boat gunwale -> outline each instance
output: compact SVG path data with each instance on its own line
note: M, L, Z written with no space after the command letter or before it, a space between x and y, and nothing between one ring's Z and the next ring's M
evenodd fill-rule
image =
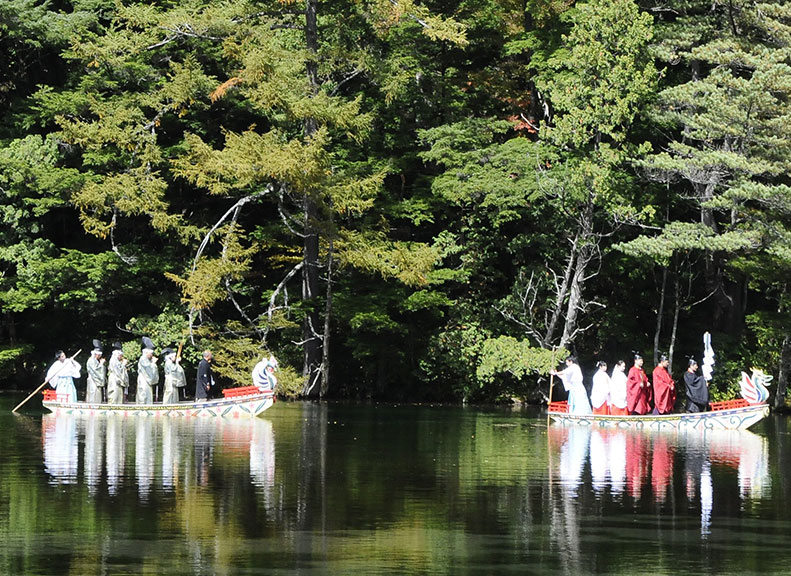
M225 408L240 407L258 402L271 400L273 405L276 399L275 394L271 392L262 392L262 393L200 401L168 403L150 403L146 404L126 403L119 404L101 403L90 403L82 401L72 402L60 402L56 400L42 400L42 405L53 412L58 411L108 412L125 413L144 413L159 412L180 414L181 413L188 414L208 410ZM271 405L250 415L257 415L269 408Z
M597 426L603 427L607 425L622 428L640 428L654 424L661 426L679 427L683 426L693 428L697 427L710 428L712 424L717 423L724 429L731 429L735 430L746 429L756 424L767 416L770 408L769 403L756 403L733 408L712 411L688 413L684 412L666 414L624 415L571 414L567 412L547 411L547 415L555 422L562 424L575 424ZM745 426L745 419L732 425L727 425L729 419L742 416L746 419L750 417L759 417Z

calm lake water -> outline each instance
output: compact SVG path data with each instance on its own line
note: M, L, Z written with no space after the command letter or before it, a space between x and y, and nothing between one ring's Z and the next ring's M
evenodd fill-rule
M279 403L257 420L189 419L154 417L64 417L38 413L35 404L20 416L9 412L21 397L0 396L0 542L0 574L644 574L787 574L791 569L791 476L789 419L772 417L749 432L683 435L549 428L542 413L446 407Z

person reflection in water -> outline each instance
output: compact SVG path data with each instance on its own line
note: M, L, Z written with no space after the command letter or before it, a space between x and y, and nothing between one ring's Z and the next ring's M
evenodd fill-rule
M687 399L686 406L686 412L690 413L707 411L709 402L709 392L707 383L702 375L697 374L698 364L694 358L689 358L688 368L684 375Z
M581 370L574 356L568 356L565 362L567 367L561 371L551 370L550 373L561 378L564 387L568 394L569 414L580 414L584 415L591 414L591 406L583 382L583 378Z

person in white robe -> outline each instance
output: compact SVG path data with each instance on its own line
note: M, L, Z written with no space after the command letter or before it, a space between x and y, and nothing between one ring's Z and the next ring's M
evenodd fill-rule
M624 360L619 360L613 370L610 379L610 415L628 415L627 402L627 385L626 366Z
M600 414L605 415L609 414L610 394L610 378L607 373L607 364L600 360L597 364L597 370L593 377L593 381L590 399L594 414Z
M120 404L124 403L125 392L129 384L129 376L126 369L127 362L119 343L114 348L109 364L107 393L108 395L108 403L113 404Z
M80 377L80 364L72 358L66 358L64 351L58 351L55 356L56 360L49 369L47 373L46 380L56 391L58 401L72 403L77 401L77 394L74 379Z
M163 404L175 403L179 402L179 388L186 386L186 378L185 373L179 362L180 360L175 351L167 347L162 353L165 357L164 374L164 391L162 401Z
M591 414L591 407L585 387L583 383L583 376L575 357L571 356L566 358L566 368L561 371L552 370L551 373L561 378L564 388L568 393L568 406L570 414L579 414L584 415Z
M159 381L159 372L156 365L157 359L153 354L152 348L144 348L138 362L138 369L136 399L136 404L149 404L153 403L153 388Z
M102 403L103 399L102 396L106 381L106 371L105 360L102 356L103 351L99 342L94 340L94 348L89 359L86 364L87 378L86 402L91 403Z

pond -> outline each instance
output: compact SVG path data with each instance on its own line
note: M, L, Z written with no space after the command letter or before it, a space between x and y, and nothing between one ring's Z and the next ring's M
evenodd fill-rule
M778 574L789 572L791 474L788 418L772 417L747 432L695 434L600 431L549 426L542 412L459 407L352 404L279 403L255 420L108 415L83 417L37 413L35 406L16 416L9 411L20 398L0 396L0 423L5 434L0 449L0 572L7 574L651 574Z

